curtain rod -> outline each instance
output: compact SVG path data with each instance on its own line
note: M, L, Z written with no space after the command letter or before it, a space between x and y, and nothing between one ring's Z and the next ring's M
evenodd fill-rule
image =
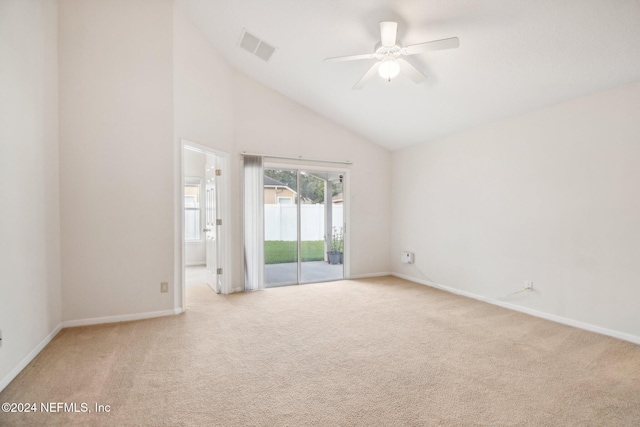
M325 163L342 164L351 165L354 164L350 161L337 161L318 159L304 158L300 156L298 157L292 157L273 155L268 155L252 153L242 152L241 154L244 156L255 156L259 157L275 159L296 160L310 161L315 162Z

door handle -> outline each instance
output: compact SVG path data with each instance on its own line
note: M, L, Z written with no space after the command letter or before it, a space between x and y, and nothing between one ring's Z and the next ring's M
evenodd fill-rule
M204 232L209 232L212 230L208 228L204 228L203 231Z

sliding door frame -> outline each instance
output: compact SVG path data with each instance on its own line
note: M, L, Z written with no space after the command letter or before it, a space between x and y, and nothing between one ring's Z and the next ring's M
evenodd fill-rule
M310 162L281 162L270 162L266 157L263 164L264 169L273 169L292 170L296 171L298 191L300 191L300 171L341 173L340 174L344 175L343 188L343 233L344 242L343 255L343 280L350 279L350 250L351 246L350 241L351 230L350 223L350 205L349 201L350 189L350 171L347 163L341 167L318 166ZM297 285L303 284L302 280L301 249L301 203L298 199L297 208ZM327 230L324 231L326 236Z

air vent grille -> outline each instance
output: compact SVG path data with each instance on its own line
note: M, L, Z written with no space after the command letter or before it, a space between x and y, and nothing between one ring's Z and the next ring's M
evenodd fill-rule
M240 47L252 54L267 62L270 60L276 48L259 39L259 38L243 29L242 36L240 42Z
M244 30L240 45L241 47L247 51L253 54L257 48L260 43L260 39L249 33Z

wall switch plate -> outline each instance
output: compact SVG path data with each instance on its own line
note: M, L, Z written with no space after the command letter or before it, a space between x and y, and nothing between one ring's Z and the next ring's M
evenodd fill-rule
M167 293L168 291L168 282L161 282L161 293Z

